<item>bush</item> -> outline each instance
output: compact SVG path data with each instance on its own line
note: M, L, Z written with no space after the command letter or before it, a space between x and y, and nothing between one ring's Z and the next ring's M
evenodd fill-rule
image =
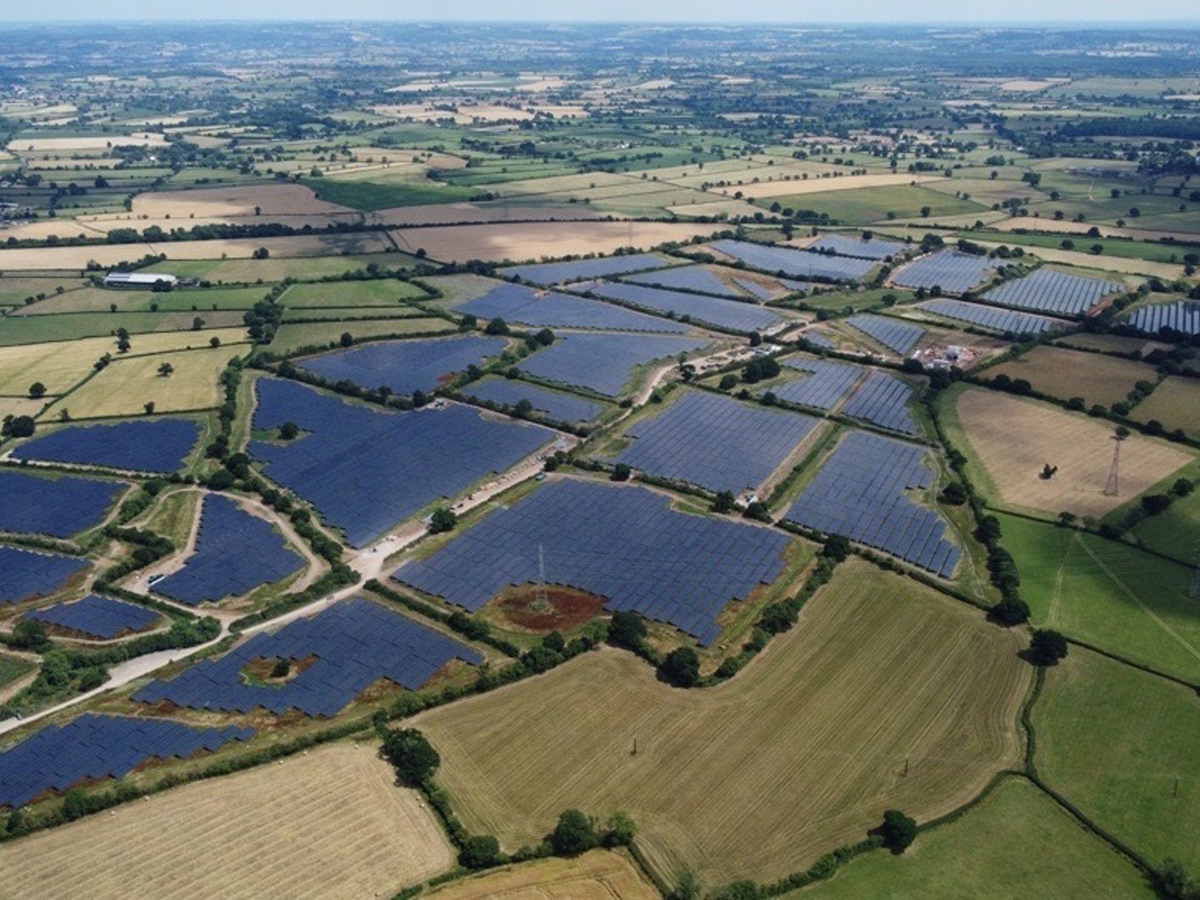
M991 608L990 615L997 622L1006 626L1012 626L1028 621L1030 614L1030 608L1026 602L1016 597L1007 597Z
M433 513L431 517L430 528L430 532L434 534L443 533L453 530L457 523L457 515L452 511L443 507L438 507Z
M596 847L600 842L591 819L576 809L568 809L561 814L555 828L550 837L550 843L555 854L561 856L574 856Z
M606 823L605 831L602 837L602 842L606 847L631 846L636 836L636 826L632 818L624 812L618 811L611 814Z
M502 857L498 840L493 835L474 835L467 838L464 842L458 858L460 865L470 869L481 869L493 866L502 861Z
M385 737L382 747L383 754L393 765L401 782L410 787L418 786L431 777L440 764L440 756L420 731L411 728L392 731Z
M40 621L32 620L22 620L13 628L10 644L15 649L37 652L43 652L52 646L44 626Z
M638 650L648 634L644 621L636 612L622 610L614 613L609 624L608 633L608 642L613 645L634 650Z
M1068 644L1064 636L1056 631L1048 629L1036 629L1032 636L1029 651L1032 661L1039 666L1053 666L1068 655Z
M822 551L822 555L838 562L844 561L849 555L851 551L851 547L849 539L844 536L836 534L831 534L826 539Z
M879 830L885 846L897 853L902 853L912 844L916 837L918 829L915 820L898 810L887 810L884 814L883 824Z
M664 659L659 668L660 673L665 680L674 685L681 687L692 687L700 682L700 663L699 658L695 650L689 647L680 647L671 651Z

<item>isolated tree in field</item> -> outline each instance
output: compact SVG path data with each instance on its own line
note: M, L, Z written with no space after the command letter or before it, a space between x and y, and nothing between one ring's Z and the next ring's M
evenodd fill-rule
M884 814L883 824L879 830L885 846L897 853L902 853L912 844L917 835L917 824L915 820L898 810L887 810Z
M660 667L661 674L669 683L682 687L692 687L700 682L700 663L699 658L695 650L689 647L679 647L669 653L664 659Z
M279 431L280 438L287 441L294 440L299 434L299 428L295 422L287 421L280 426Z
M1031 660L1038 666L1054 666L1068 654L1068 644L1064 636L1058 632L1050 629L1038 629L1033 632L1029 649Z
M155 411L156 406L154 401L150 401L143 404L144 413L147 415L152 415Z
M205 324L205 320L198 316L193 318L192 326L192 330L197 331L202 330Z
M608 633L608 642L613 645L635 650L639 648L647 635L647 629L641 617L635 612L623 610L614 613L609 624Z
M434 534L447 532L453 530L457 523L457 515L452 511L443 507L439 507L432 513L430 525L430 532Z
M394 767L401 782L410 787L418 786L433 775L440 764L440 756L419 730L409 728L391 731L384 739L382 749L384 755Z
M285 657L281 657L276 660L271 672L271 677L277 679L285 678L290 674L291 668L290 661Z
M253 259L258 260L265 260L269 258L270 254L269 250L265 247L259 247L252 254Z
M473 835L466 838L458 857L460 865L470 869L481 869L493 866L501 862L502 856L498 840L493 835Z
M29 397L33 399L38 399L44 396L46 392L46 388L44 384L40 382L34 382L29 388Z
M599 845L599 837L591 820L583 813L576 809L568 809L562 813L550 838L550 842L555 854L561 856L575 856Z
M214 336L209 340L210 347L214 348L219 348L221 344L220 337Z
M353 336L348 332L344 332L340 338L340 345L345 348L351 347L354 341Z
M169 377L175 372L173 365L168 362L164 362L159 365L157 370L159 377Z

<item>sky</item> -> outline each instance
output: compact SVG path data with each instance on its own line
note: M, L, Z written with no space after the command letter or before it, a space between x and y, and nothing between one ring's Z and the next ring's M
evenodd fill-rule
M74 21L123 20L296 20L331 19L555 21L762 22L803 23L836 22L964 22L1019 23L1042 21L1113 22L1200 21L1200 7L1195 0L1142 0L1132 5L1122 0L1006 0L1002 3L965 3L960 0L855 0L851 3L828 0L688 0L530 0L276 0L206 0L202 2L147 3L143 0L57 0L48 4L27 6L9 19Z

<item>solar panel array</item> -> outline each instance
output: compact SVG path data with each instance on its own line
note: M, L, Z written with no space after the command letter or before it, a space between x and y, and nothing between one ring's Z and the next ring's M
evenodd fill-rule
M1008 307L1046 312L1059 315L1078 316L1089 310L1106 296L1122 289L1123 284L1043 268L1039 268L1029 275L1002 284L982 296L989 302Z
M189 758L201 752L215 752L232 740L248 741L255 734L252 728L194 728L169 720L94 714L82 715L63 726L48 726L0 755L0 806L16 808L26 804L48 791L63 793L82 782L122 777L151 759Z
M631 283L696 292L737 299L743 296L740 292L730 286L709 269L699 265L690 265L626 276L620 280Z
M865 239L860 236L851 236L835 233L823 235L815 242L806 247L811 251L821 251L832 252L840 255L881 261L902 252L906 248L903 243L876 238Z
M847 257L833 257L787 247L762 245L750 242L724 239L712 242L709 246L718 251L741 261L750 267L772 273L781 272L786 275L805 279L820 278L835 280L846 280L859 279L876 267L877 262Z
M597 282L579 285L577 289L590 291L600 297L633 304L663 313L674 313L678 316L688 316L695 320L719 328L743 332L764 330L780 323L783 318L777 313L752 303L727 300L633 284Z
M918 434L919 429L908 405L913 393L912 387L906 382L889 374L875 370L869 370L866 379L842 409L844 414L899 433L912 436Z
M99 523L127 485L76 477L45 478L10 469L0 469L0 531L46 535L61 538L67 538Z
M447 377L466 370L472 364L481 365L485 357L496 356L503 352L506 346L505 338L474 335L464 335L455 337L372 343L343 350L305 360L300 367L333 382L347 380L367 388L386 386L399 394L410 394L417 390L431 391L440 386Z
M150 421L138 421L96 425L73 425L32 440L15 449L12 454L14 458L106 467L127 470L160 473L169 473L179 470L199 437L200 427L197 422L185 419L158 419Z
M1149 305L1137 310L1130 319L1131 324L1141 332L1156 335L1164 328L1169 328L1179 332L1191 335L1200 334L1200 302L1192 301L1182 301L1170 304Z
M651 620L670 623L708 645L721 634L716 617L732 599L743 599L760 584L773 582L783 570L782 554L790 540L780 532L725 520L672 511L669 498L641 487L569 479L546 484L511 507L496 510L425 560L412 560L393 574L392 578L475 612L506 587L537 581L540 549L548 582L585 591L603 598L609 610L635 610Z
M469 407L454 403L440 410L430 408L409 412L390 412L348 402L299 383L273 378L261 378L255 383L258 400L253 422L256 429L271 430L290 420L309 433L285 444L252 441L249 454L265 464L265 474L313 504L327 522L343 530L350 545L361 547L441 497L452 496L492 472L505 470L552 440L555 433L540 426L487 416Z
M528 400L535 411L556 422L577 423L590 421L606 409L604 404L575 395L552 390L518 379L511 379L490 377L470 384L465 390L468 394L478 400L489 401L505 406L514 407L523 400Z
M835 349L837 345L820 331L804 331L801 336L810 343L818 347L829 349Z
M707 342L704 338L647 336L615 334L574 334L559 339L551 346L533 355L521 363L519 368L530 375L563 384L587 388L607 396L618 396L629 381L635 368L656 359L672 357L704 347Z
M951 299L938 299L918 304L917 308L1005 333L1024 334L1036 334L1051 330L1061 324L1052 319L1033 314L1014 311Z
M606 329L627 331L676 333L687 331L686 325L604 303L564 293L549 292L539 296L539 292L525 285L502 283L485 295L456 306L456 311L486 319L502 318L506 321L537 327Z
M912 324L883 316L868 314L861 314L850 317L847 321L851 325L902 356L907 356L924 334L924 329Z
M270 523L245 511L231 498L219 495L205 495L194 551L180 570L155 583L154 592L191 606L208 602L215 603L228 596L242 596L262 584L279 581L304 567L305 559L288 547L284 539Z
M862 371L860 367L850 364L796 357L784 360L786 367L809 373L808 377L789 381L772 388L776 396L787 402L826 411L833 408L858 380Z
M484 658L473 649L422 624L360 597L341 602L310 618L293 621L274 633L260 634L243 643L219 659L201 661L170 681L155 681L134 695L134 701L154 704L166 700L181 707L246 713L259 707L279 715L294 709L310 716L330 717L338 713L370 686L382 679L415 691L454 658L478 666ZM253 661L287 659L299 673L280 685L247 683L241 672Z
M923 448L862 432L850 433L787 512L785 519L827 534L839 534L945 577L951 577L962 551L942 537L947 525L935 511L916 504L905 492L930 486L933 474L925 465Z
M554 263L523 265L500 270L503 275L543 285L558 284L571 281L613 276L666 267L671 264L652 254L632 254L620 256Z
M617 460L644 472L700 486L715 491L755 488L767 479L809 434L818 420L801 414L744 403L724 395L689 390L659 414L639 422L626 432L634 440L618 455Z
M89 566L87 560L73 557L0 546L0 605L11 605L36 597L47 596L62 588L70 578Z
M57 604L48 608L31 612L23 617L59 627L97 639L112 639L128 631L141 631L159 620L158 614L144 607L97 595L91 594L78 601Z
M947 292L959 294L970 290L989 278L1000 264L990 258L951 250L945 250L921 258L900 268L892 277L892 282L902 287L931 289L936 286Z

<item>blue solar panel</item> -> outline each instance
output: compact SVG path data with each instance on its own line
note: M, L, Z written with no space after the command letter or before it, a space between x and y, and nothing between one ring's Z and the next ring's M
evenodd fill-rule
M744 298L745 294L725 282L711 269L698 265L691 265L621 277L624 282L689 291L736 299ZM724 270L730 272L735 270Z
M201 661L170 681L155 681L134 695L134 701L156 704L165 700L186 708L244 712L262 708L279 715L295 709L310 716L335 716L368 687L383 679L415 691L455 658L477 666L484 658L473 649L422 624L365 599L355 598L335 605L310 618L293 621L274 633L260 634L243 643L219 659ZM299 674L278 685L248 683L240 673L252 661L287 659Z
M807 279L852 280L861 278L877 266L876 261L842 257L834 257L783 246L764 245L742 241L723 239L709 244L714 250L741 261L749 267L772 273L779 273L797 278Z
M801 414L744 403L724 395L688 390L682 397L670 403L662 412L631 427L627 433L634 440L616 457L619 461L651 474L697 485L715 491L729 490L735 492L756 488L771 475L809 434L818 420Z
M207 495L204 499L195 550L180 570L157 582L152 590L158 594L192 606L208 602L215 603L228 596L241 596L263 584L279 581L304 568L304 559L288 547L282 535L276 532L272 524L245 511L231 498L219 495Z
M654 360L672 357L702 348L709 342L703 338L669 337L611 334L573 334L559 339L550 347L535 354L522 362L519 368L532 376L567 385L584 387L608 396L618 396L628 384L636 367Z
M1038 334L1058 327L1061 323L1055 320L1041 316L952 299L938 299L919 304L916 308L1005 333L1024 334Z
M19 603L36 597L47 596L64 587L69 580L89 565L88 560L78 558L0 545L0 605Z
M790 540L776 531L727 520L673 511L669 498L642 487L571 479L547 483L511 507L496 510L428 558L409 562L392 575L393 579L475 611L506 587L536 581L542 557L548 582L569 586L602 597L610 610L634 610L651 619L672 624L707 645L719 637L718 615L732 599L745 599L758 585L775 581L784 569L783 553Z
M1028 276L1003 283L982 296L988 301L1001 306L1045 312L1058 315L1079 316L1093 307L1106 296L1122 289L1124 285L1120 283L1076 275L1040 267Z
M106 467L134 471L169 473L179 470L199 438L200 427L197 422L184 419L160 419L151 421L124 422L110 425L73 425L32 440L16 448L12 454L14 458Z
M851 364L814 359L806 357L792 357L782 361L789 368L808 373L807 377L790 380L772 388L772 392L783 401L824 411L834 408L861 376L862 368Z
M327 522L342 530L352 545L361 547L441 497L453 496L492 472L503 471L554 439L554 432L536 425L499 419L455 403L440 410L428 407L412 412L390 412L348 402L304 385L272 377L256 381L258 404L254 414L254 428L269 431L290 420L309 433L285 444L254 440L249 447L252 456L265 464L265 474L312 503Z
M1137 310L1130 319L1131 326L1145 334L1158 335L1162 329L1169 329L1182 333L1192 335L1200 334L1200 302L1192 301L1182 301L1169 304L1157 304L1145 306Z
M67 538L99 523L127 485L98 480L70 477L44 477L4 468L0 473L0 532L39 534L60 538Z
M93 594L74 602L57 604L48 608L30 612L22 618L38 621L96 639L112 639L126 632L143 630L157 621L160 616L153 611L140 606Z
M585 282L575 286L575 290L588 291L600 297L632 304L662 313L671 313L722 329L744 332L764 330L779 324L783 319L778 313L751 303L726 300L635 284L592 282Z
M610 407L605 404L575 395L553 390L518 379L489 377L466 386L464 392L477 400L488 401L503 406L514 407L523 400L529 401L534 411L553 421L574 424L590 421Z
M559 284L572 281L620 275L668 266L670 263L652 254L631 254L604 258L519 266L500 270L504 275L543 285Z
M635 311L568 294L536 290L524 285L502 283L483 296L457 305L455 311L485 319L501 318L508 322L538 327L604 329L625 331L679 333L687 330L685 325Z
M506 347L505 338L465 335L454 337L371 343L304 360L300 367L333 382L347 380L367 388L386 386L398 394L410 394L417 390L432 391L441 386L453 374L463 372L472 364L482 365L485 357L498 356Z
M972 255L950 250L945 250L916 260L900 268L892 277L893 283L902 287L931 289L938 286L944 291L957 294L967 292L992 277L993 273L1000 267L1000 263L985 256Z
M932 482L932 472L924 465L925 449L863 432L850 432L784 516L787 520L826 534L839 534L905 560L949 579L962 551L942 537L947 526L936 511L916 504L907 492L928 487Z
M924 334L924 330L918 326L883 316L868 314L860 314L849 318L846 322L902 356L907 356Z
M0 755L0 806L20 807L48 792L60 794L85 781L120 778L150 759L189 758L203 751L214 751L232 740L248 740L255 734L252 728L199 729L168 720L106 715L85 714L62 726L48 726Z
M836 233L824 234L815 242L808 245L806 250L831 252L840 255L881 261L902 252L905 248L905 244L874 237L865 240L861 235L851 236Z
M914 437L920 431L909 406L914 389L906 382L889 374L870 369L865 380L841 410L845 415L871 423L883 428Z

